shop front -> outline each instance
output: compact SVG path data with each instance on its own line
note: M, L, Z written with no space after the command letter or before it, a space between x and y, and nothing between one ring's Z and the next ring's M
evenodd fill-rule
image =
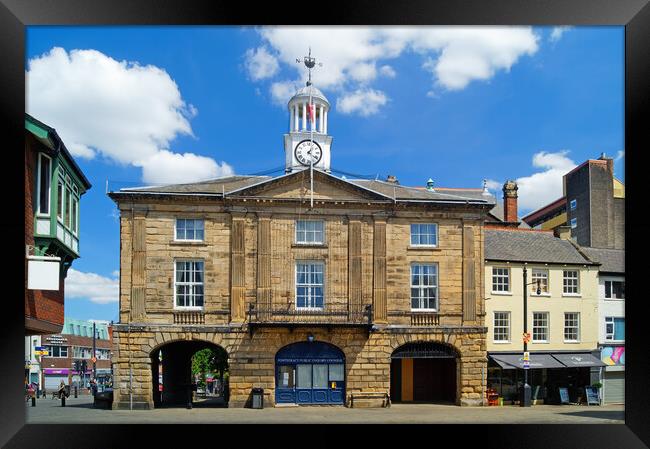
M528 383L531 387L533 404L561 404L559 389L566 388L569 394L569 401L573 403L585 402L585 388L593 385L594 372L598 372L603 363L590 352L576 353L536 353L530 352L530 367L528 371ZM488 353L487 384L488 388L494 389L506 404L518 401L519 393L524 381L523 358L523 353Z
M43 370L44 380L44 386L47 391L57 391L62 381L65 385L69 385L69 369L55 369L47 368Z
M276 355L276 390L275 395L276 403L315 404L344 404L345 396L345 358L343 352L335 346L328 343L314 341L312 342L298 342L281 348Z
M605 345L600 348L601 361L606 365L603 369L601 381L603 392L603 402L606 404L625 403L625 345Z

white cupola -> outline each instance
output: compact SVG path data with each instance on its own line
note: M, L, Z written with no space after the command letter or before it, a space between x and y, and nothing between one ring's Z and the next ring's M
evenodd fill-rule
M309 168L311 163L315 167L330 172L330 155L332 137L327 134L328 126L328 113L331 105L323 93L308 81L306 86L300 89L288 102L289 122L289 133L284 135L285 161L286 161L285 172L289 173L298 170ZM308 109L310 98L313 109L314 121L310 120Z

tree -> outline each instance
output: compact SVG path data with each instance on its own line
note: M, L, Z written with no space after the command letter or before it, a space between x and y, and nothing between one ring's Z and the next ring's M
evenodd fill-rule
M205 386L206 373L219 373L219 377L223 380L223 374L227 369L227 354L224 349L206 348L195 353L192 358L192 374L200 377L199 385Z

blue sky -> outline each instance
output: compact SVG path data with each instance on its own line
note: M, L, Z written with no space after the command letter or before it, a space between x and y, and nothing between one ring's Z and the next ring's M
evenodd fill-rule
M519 182L520 216L561 196L561 176L577 164L604 153L615 158L615 176L624 181L624 27L440 28L428 27L386 28L294 27L278 28L204 27L27 27L27 111L57 130L94 187L81 198L81 254L66 282L66 316L82 319L118 319L116 274L119 267L119 230L114 203L104 194L107 177L111 189L135 185L204 179L232 173L249 174L284 166L283 134L288 130L287 100L307 75L294 60L305 55L311 44L313 55L324 63L314 74L314 84L323 91L332 105L327 129L333 137L332 168L372 176L396 175L401 184L423 186L430 176L439 187L481 187L483 178L500 198L500 185L509 178Z

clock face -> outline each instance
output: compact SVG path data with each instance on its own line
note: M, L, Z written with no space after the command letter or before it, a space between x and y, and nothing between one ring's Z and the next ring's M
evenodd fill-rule
M303 165L307 166L318 163L321 159L322 155L322 150L318 143L307 140L303 140L296 146L295 151L295 156L298 161Z

